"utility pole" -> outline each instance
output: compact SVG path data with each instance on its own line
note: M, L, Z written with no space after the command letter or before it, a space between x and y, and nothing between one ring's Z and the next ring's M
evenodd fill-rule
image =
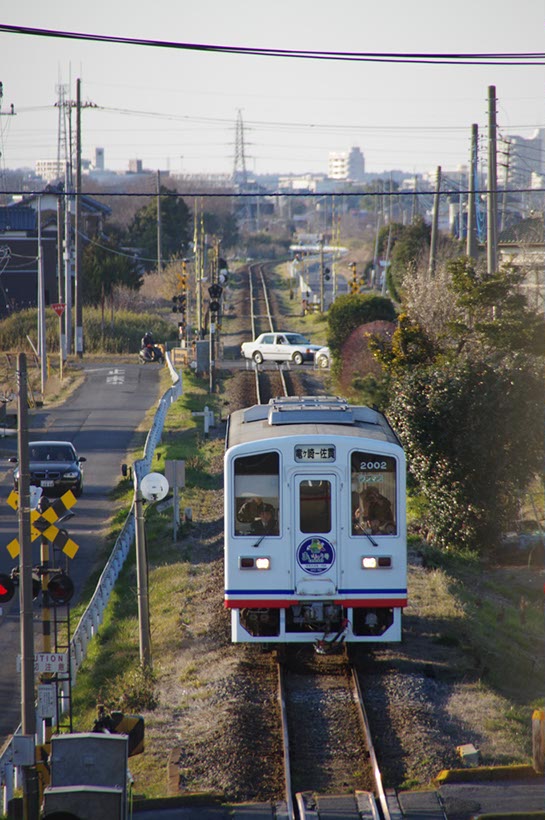
M0 116L12 116L16 115L15 109L13 104L11 104L9 112L3 112L2 110L3 94L3 84L4 83L0 82Z
M477 254L476 208L476 190L477 170L478 166L477 159L478 155L477 151L478 143L478 124L472 124L471 149L469 172L467 224L466 241L466 255L476 260Z
M500 233L504 230L506 221L507 205L507 193L509 180L510 160L510 153L511 143L509 139L505 140L506 146L506 151L501 153L505 155L506 159L505 163L500 164L505 168L504 187L502 201L500 225Z
M21 713L22 735L32 739L32 750L34 755L36 728L34 681L34 642L32 596L32 547L30 533L30 487L28 437L28 404L26 355L19 352L17 364L18 400L18 455L19 469L18 492L18 537L20 549L19 568L20 639L21 647ZM23 808L24 820L37 820L39 816L39 795L37 771L34 763L27 762L23 767Z
M157 269L158 273L162 273L162 236L161 213L161 186L160 171L157 169Z
M135 521L136 560L137 572L137 593L139 628L140 662L144 669L151 669L152 662L151 649L148 580L148 574L147 555L145 537L145 526L143 508L143 496L136 468L134 474L135 495L134 499Z
M81 178L81 81L78 77L76 84L76 185L75 238L75 294L74 298L75 306L75 352L80 359L83 355L82 301L81 297L82 273L82 237Z
M497 160L496 153L496 86L488 86L488 184L487 207L487 271L490 276L497 271L497 169L496 164Z
M65 322L65 341L66 355L69 355L72 349L72 242L72 214L73 198L71 194L71 180L70 163L67 161L65 165L65 228L64 232L65 292L65 303L66 305L64 314Z
M324 313L324 277L325 273L324 268L324 235L322 234L319 239L319 253L320 275L320 313Z
M437 166L436 189L434 196L431 239L428 274L433 277L435 275L438 233L439 206L440 202L441 174L441 167Z
M38 274L37 280L38 296L38 344L40 360L41 388L42 400L44 397L47 374L46 343L45 312L45 294L44 271L42 246L41 213L42 198L39 194L37 205L37 234L38 252L37 256Z
M63 198L60 194L57 199L57 302L63 303L62 273L63 269L63 255L62 251L63 243L63 216L62 212L63 204ZM65 338L63 334L63 314L61 313L58 318L59 346L59 377L62 382L63 379L63 367L65 355Z

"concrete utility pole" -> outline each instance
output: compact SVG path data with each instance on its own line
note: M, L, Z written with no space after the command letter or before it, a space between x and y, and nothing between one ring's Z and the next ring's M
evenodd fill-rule
M81 358L83 354L82 301L81 297L82 275L82 217L81 196L82 192L81 183L81 81L77 78L76 85L76 190L75 233L75 334L74 346L76 354Z
M488 93L488 184L487 207L487 271L489 275L496 273L497 267L497 176L496 135L496 86L489 86Z
M64 256L65 266L65 310L64 315L65 325L65 351L66 355L70 354L72 347L72 216L71 212L73 204L73 197L68 193L72 191L71 182L71 175L70 162L67 160L65 170L65 192L66 190L65 205Z
M37 234L38 252L37 256L38 274L37 281L38 295L38 344L40 360L41 388L42 400L44 396L47 377L46 338L45 297L45 286L42 244L41 213L42 198L40 194L37 204Z
M151 669L152 663L150 628L148 578L148 570L143 507L143 497L139 479L135 468L134 473L134 481L135 491L134 502L137 579L137 592L139 627L140 662L144 669Z
M28 437L28 404L26 355L19 352L17 364L18 400L18 459L19 469L18 492L18 537L20 550L19 559L19 596L20 618L21 670L21 714L22 734L32 740L32 750L34 755L36 727L34 680L34 644L32 592L32 546L30 534L30 487ZM23 811L25 820L37 820L39 816L39 793L37 771L34 763L27 762L23 767Z
M324 278L325 274L324 263L324 236L320 234L319 243L319 252L320 274L320 313L324 313Z
M441 177L441 167L437 166L436 189L434 196L431 239L429 265L428 272L430 276L435 276L438 232L439 209L440 199Z
M471 149L469 172L467 224L466 241L466 254L474 260L477 256L477 241L476 218L476 186L478 163L477 165L478 129L478 124L472 124Z
M508 193L507 195L509 181L510 161L510 155L511 143L509 139L505 140L506 148L505 155L506 159L505 163L501 163L505 169L504 184L504 188L502 200L500 227L500 234L505 229L507 208Z
M161 195L160 191L161 187L160 171L158 169L157 174L157 269L158 273L162 273L162 235L161 212Z

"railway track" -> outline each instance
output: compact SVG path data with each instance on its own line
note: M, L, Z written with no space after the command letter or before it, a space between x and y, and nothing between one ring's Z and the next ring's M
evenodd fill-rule
M250 298L250 316L253 336L254 340L262 332L275 330L266 280L264 274L264 266L260 264L249 265L248 271ZM285 368L277 363L276 370L266 370L254 363L255 386L256 404L266 403L273 397L290 395L289 389L291 384L290 380L286 378Z
M310 649L291 646L278 659L278 695L281 711L285 782L285 816L300 820L325 819L329 817L358 818L362 817L390 819L390 812L373 746L357 672L342 646L335 654L318 656Z

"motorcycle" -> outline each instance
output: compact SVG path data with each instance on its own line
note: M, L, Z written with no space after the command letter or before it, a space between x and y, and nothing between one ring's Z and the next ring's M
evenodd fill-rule
M139 352L139 355L141 363L147 363L154 362L163 363L164 357L162 350L156 345L148 344L143 346Z

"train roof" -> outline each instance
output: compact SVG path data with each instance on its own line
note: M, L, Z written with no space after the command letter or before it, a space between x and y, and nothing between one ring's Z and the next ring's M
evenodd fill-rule
M366 406L351 405L344 399L334 396L272 398L268 404L256 405L232 413L229 418L226 440L226 448L244 443L278 437L310 435L338 436L340 435L365 437L399 445L399 440L382 413Z

